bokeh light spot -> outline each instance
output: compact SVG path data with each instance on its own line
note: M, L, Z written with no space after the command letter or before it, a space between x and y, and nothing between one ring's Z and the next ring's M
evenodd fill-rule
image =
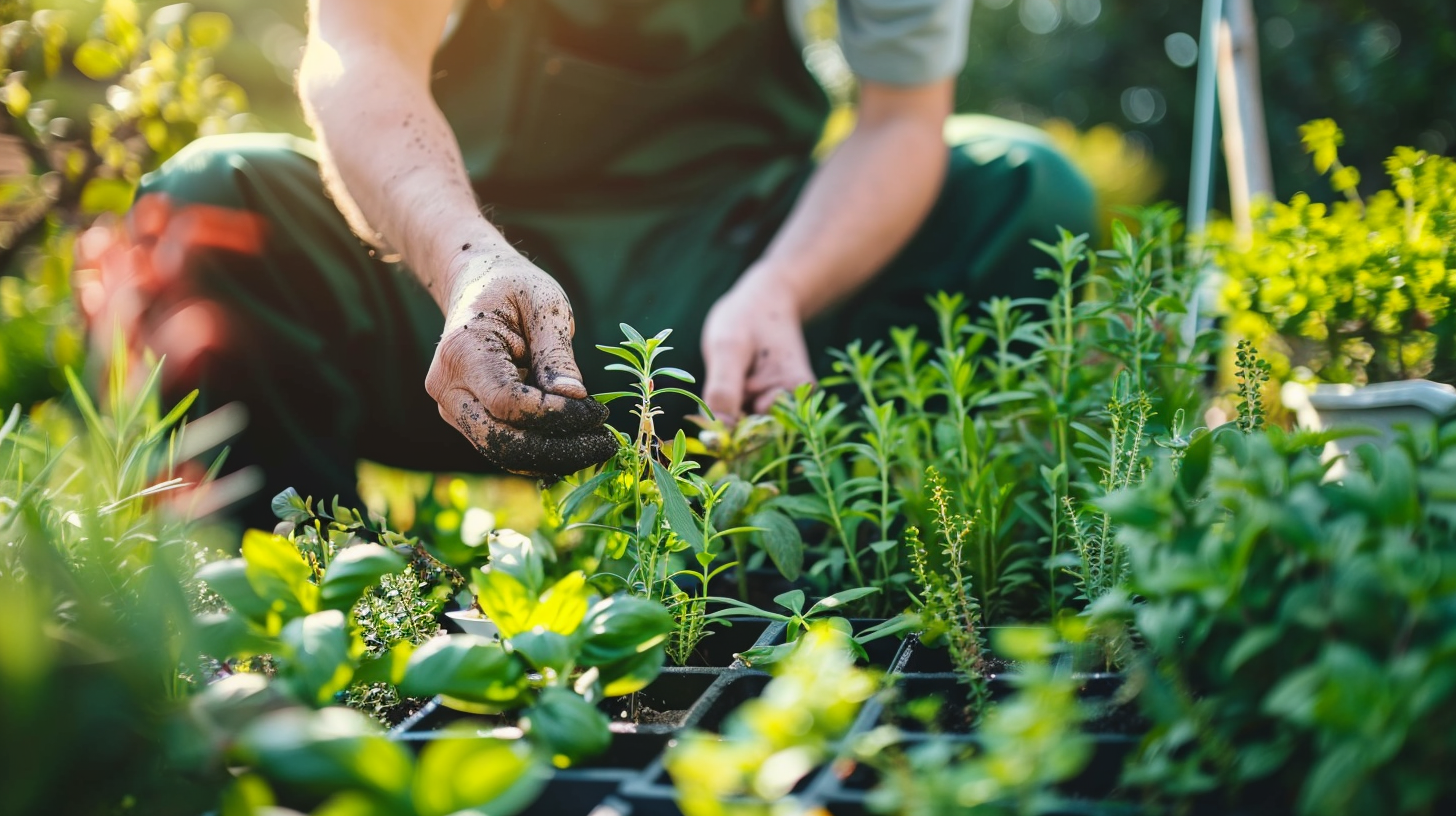
M1163 118L1166 112L1166 101L1160 92L1153 88L1134 86L1124 90L1121 97L1121 107L1126 118L1134 124L1155 124Z
M1019 19L1023 26L1029 31L1035 34L1049 34L1057 29L1061 22L1062 16L1061 7L1053 0L1023 0L1019 9Z
M1165 51L1170 60L1177 66L1185 68L1192 66L1198 61L1198 45L1194 37L1184 32L1176 32L1167 36L1164 41Z
M1262 25L1264 38L1267 44L1274 49L1284 49L1293 43L1295 32L1291 23L1283 17L1271 17Z
M1089 25L1096 21L1101 14L1102 6L1101 0L1066 0L1066 15L1075 23L1083 26Z

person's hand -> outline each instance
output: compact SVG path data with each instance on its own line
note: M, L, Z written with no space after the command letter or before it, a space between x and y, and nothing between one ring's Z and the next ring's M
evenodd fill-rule
M495 259L478 256L461 260L450 278L445 327L426 379L426 390L438 403L441 416L459 431L489 460L507 471L534 476L563 476L606 460L618 450L617 440L604 425L608 412L605 406L590 398L572 353L573 313L563 290L555 280L522 258Z
M796 299L787 287L773 285L769 276L755 275L749 272L714 304L706 319L702 336L702 347L706 368L704 400L715 416L732 425L745 410L766 413L779 394L814 380Z

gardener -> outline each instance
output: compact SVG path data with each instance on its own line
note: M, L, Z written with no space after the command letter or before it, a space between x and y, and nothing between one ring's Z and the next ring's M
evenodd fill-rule
M168 392L200 388L203 408L241 401L252 416L231 463L261 465L269 492L292 483L308 494L353 496L357 457L420 470L480 470L483 464L533 474L565 474L605 459L615 448L582 376L606 360L592 345L618 343L620 321L649 333L671 326L677 346L669 362L703 373L706 402L723 419L765 409L779 392L812 380L827 348L882 337L890 326L926 322L925 295L943 289L984 296L1030 294L1041 257L1027 242L1092 225L1089 187L1033 128L980 117L964 142L947 149L942 134L966 47L970 0L839 0L843 53L859 82L858 121L851 134L821 163L810 158L829 111L825 96L806 69L782 1L751 0L313 0L299 88L317 143L279 135L202 138L145 180L124 229L85 237L78 250L96 277L80 291L99 341L119 322L134 344L168 354Z

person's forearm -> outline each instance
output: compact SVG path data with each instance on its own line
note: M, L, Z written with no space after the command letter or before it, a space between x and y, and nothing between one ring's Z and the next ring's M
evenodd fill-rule
M386 53L344 65L316 51L306 60L300 76L300 98L321 146L322 173L338 205L364 239L396 250L443 307L451 293L450 275L465 257L487 254L516 259L518 255L481 214L456 140L425 84L392 65Z
M875 123L862 123L816 171L786 223L759 261L745 274L745 284L766 283L789 294L797 305L800 319L806 321L863 286L910 239L931 208L943 182L948 156L940 130L916 119L891 119Z

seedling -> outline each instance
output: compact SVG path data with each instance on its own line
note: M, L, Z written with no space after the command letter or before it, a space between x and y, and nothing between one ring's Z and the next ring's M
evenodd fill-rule
M806 596L802 590L792 590L774 598L775 604L788 611L783 613L764 609L731 598L715 597L708 599L727 607L708 614L708 620L724 619L732 617L751 617L786 623L786 643L750 649L738 655L747 665L764 666L779 662L792 653L800 635L816 622L821 622L846 634L850 648L862 659L869 659L863 645L884 637L897 635L914 628L918 622L914 616L903 615L880 622L858 633L854 632L848 620L840 616L846 605L880 591L876 587L863 587L841 591L822 599L805 610Z

